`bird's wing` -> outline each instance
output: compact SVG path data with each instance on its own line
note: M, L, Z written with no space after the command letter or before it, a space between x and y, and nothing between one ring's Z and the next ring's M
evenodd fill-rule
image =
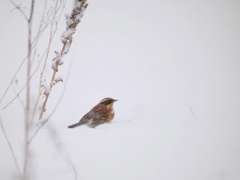
M80 119L79 123L84 124L88 122L90 120L95 121L93 122L103 121L107 118L108 108L107 110L106 106L99 104L95 106L92 109Z
M92 115L93 124L100 124L102 123L107 119L108 115L108 111L109 111L106 106L99 104L98 105L94 107L92 112L95 112Z

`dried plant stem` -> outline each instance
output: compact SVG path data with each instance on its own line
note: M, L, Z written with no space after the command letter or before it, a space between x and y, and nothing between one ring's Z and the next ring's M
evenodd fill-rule
M43 104L42 109L40 113L39 120L42 119L43 113L45 112L45 108L49 97L50 93L47 93L45 97L44 103ZM56 74L56 72L58 71L54 70L51 80L51 82L54 81ZM52 88L52 86L50 86L50 91ZM57 69L58 67L60 65L57 65Z
M55 16L53 16L46 24L45 22L45 26L41 29L33 40L32 45L32 49L30 50L33 50L36 46L38 41L51 22L55 19ZM0 100L0 104L2 102L10 87L23 65L27 59L28 58L28 54L22 61L20 65L17 70L13 76L13 77L3 94ZM16 96L19 96L20 93L18 93L11 101L5 105L4 109L9 105L17 98ZM64 5L66 1L67 0L63 1L62 2L57 9L57 13L59 11L63 4ZM15 7L19 7L14 2L10 0L10 1ZM18 8L18 10L22 13L21 9ZM25 18L26 20L28 19L26 18Z
M27 81L25 85L24 83L24 85L20 90L17 94L16 92L16 96L10 101L9 102L9 103L4 106L3 109L6 109L17 97L18 99L18 97L22 91L26 88L27 84ZM37 67L34 71L30 77L30 81L31 80L33 76L39 67L38 65Z
M47 100L48 102L49 93L47 94L46 95L43 105L42 111L40 113L39 119L43 119L42 118L44 112L44 108L46 107ZM44 65L44 69L45 69L48 55L50 47L51 41L49 41L48 50L48 51L45 61ZM53 35L52 33L53 23L52 21L50 35L50 39L51 39ZM42 71L40 79L40 83L42 82L43 72L45 71ZM52 82L55 78L56 73L53 73L53 75L51 81ZM56 7L57 9L57 4L56 2L55 11L54 18L57 12Z
M28 153L29 149L28 144L29 128L30 112L30 86L31 68L31 58L32 44L31 40L32 32L32 22L34 7L35 2L36 1L32 0L31 5L30 16L28 20L28 49L27 68L27 82L26 95L25 120L24 126L25 124L24 130L25 134L24 139L24 158L23 175L23 179L26 180L27 178L28 159Z
M51 44L52 41L54 36L55 32L53 29L53 26L55 18L53 18L51 22L51 26L49 39L48 46L46 50L46 54L45 59L43 66L43 68L40 74L39 87L37 101L35 104L34 110L32 118L32 122L34 118L34 117L37 107L41 93L41 87L43 80L43 75L46 68L46 66L48 58L50 48ZM57 2L55 5L55 12L53 16L54 17L56 17L56 15L59 9L57 9Z
M69 78L70 77L71 63L70 64L68 69L68 73L67 78L66 78L64 87L62 91L61 96L56 104L56 105L52 111L53 112L49 113L48 117L46 118L45 119L42 123L41 122L39 127L38 127L30 138L28 142L29 146L30 145L32 141L44 125L47 121L48 123L48 121L55 112L57 109L60 103L61 102L65 92Z
M14 8L18 9L25 19L28 21L28 19L26 15L21 9L19 6L20 5L18 5L11 0L8 0L16 7Z
M62 62L60 62L59 58L63 57L64 55L68 53L70 47L72 42L72 35L75 33L77 25L79 24L82 16L88 5L86 2L88 1L86 0L76 0L74 1L75 5L72 11L71 16L67 16L66 19L67 29L64 33L63 37L62 38L63 47L59 55L56 51L57 57L52 60L56 60L55 66L51 67L53 68L53 73L49 87L50 88L49 92L46 92L45 95L45 99L43 103L39 117L39 120L41 120L46 109L46 105L49 98L50 93L53 86L52 87L52 83L55 79L56 74L58 70L59 65L62 65Z
M1 115L0 118L0 124L4 135L8 145L14 161L16 167L19 175L22 180L22 175L20 171L19 165L18 165L16 157L11 144L9 139L8 138L7 134L3 125L2 122Z
M47 26L51 23L53 27L53 23L55 19L56 18L54 18L56 14L55 13L52 19L48 22L42 31L38 33L37 38L36 36L32 43L32 51L34 47L35 48L36 45L43 32L44 32ZM1 96L0 104L1 102L5 96L14 80L21 68L28 56L26 56L23 60L13 77L4 93L2 97ZM13 99L8 102L3 108L4 109L6 109L21 93L25 88L27 84L27 82L16 95ZM44 70L46 66L47 59L50 47L49 45L45 52L43 56L44 57L46 53L46 57L44 63L43 70ZM33 75L35 74L37 70L40 66L40 63L35 70L33 72L30 79L32 79ZM50 45L52 41L55 33L55 30L51 36L51 40L50 38L49 43ZM55 12L58 13L58 12L63 4L63 2L57 9ZM61 13L57 22L59 22L60 18L62 14L62 11ZM42 83L42 74L40 79L40 83L41 81ZM44 71L42 71L41 75L42 73L43 74ZM41 85L41 83L40 84L39 88ZM36 98L39 99L39 98L40 97ZM66 2L65 0L64 2ZM63 11L63 8L62 9ZM42 63L42 60L41 61Z

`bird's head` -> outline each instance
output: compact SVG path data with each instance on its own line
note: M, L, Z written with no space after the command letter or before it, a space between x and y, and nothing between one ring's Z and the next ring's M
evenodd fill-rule
M105 99L101 100L99 104L105 105L106 106L110 108L111 110L113 108L113 104L116 100L117 102L117 100L110 98L103 98Z

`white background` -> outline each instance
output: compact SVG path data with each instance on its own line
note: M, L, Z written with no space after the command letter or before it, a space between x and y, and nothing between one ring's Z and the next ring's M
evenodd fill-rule
M140 180L150 179L179 180L238 180L240 176L240 26L239 0L207 0L159 1L151 0L147 1L127 0L117 1L105 0L101 1L89 0L89 5L73 39L73 43L69 52L64 58L64 65L60 67L59 72L65 82L57 84L52 90L45 115L49 114L61 98L61 103L48 123L43 127L34 140L30 147L30 158L29 169L31 179L74 179L74 168L79 180L93 180L106 179L125 180L129 179ZM27 40L27 24L22 16L9 1L1 1L0 20L1 25L0 34L0 58L1 64L0 69L1 97L26 54ZM17 77L17 83L10 87L9 91L1 105L1 117L7 133L10 139L21 169L23 162L23 110L20 102L24 99L24 93L6 109L2 109L21 88L25 80L25 68L23 68ZM119 100L113 105L116 113L115 119L109 124L105 124L93 129L84 126L69 130L67 126L75 123L104 97L111 97ZM2 131L0 137L1 146L0 151L0 171L1 179L18 179L17 171ZM54 56L54 51L61 48L60 36L65 29L64 16L62 16L49 56L48 73L51 74L51 60ZM34 17L34 29L38 27L39 16L37 12L41 14L44 1L37 1ZM29 6L28 1L14 1L24 7L27 14ZM63 13L70 13L72 1L68 0ZM47 35L41 41L38 50L46 46L48 40ZM36 95L33 87L31 96L33 101ZM39 73L33 77L33 81L39 80ZM37 125L37 121L31 125L32 129ZM64 97L60 98L65 85ZM46 81L51 81L49 76Z

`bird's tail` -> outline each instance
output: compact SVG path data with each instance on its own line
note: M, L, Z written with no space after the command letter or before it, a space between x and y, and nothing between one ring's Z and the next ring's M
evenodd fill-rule
M80 123L78 123L68 126L68 128L74 128L83 124Z

